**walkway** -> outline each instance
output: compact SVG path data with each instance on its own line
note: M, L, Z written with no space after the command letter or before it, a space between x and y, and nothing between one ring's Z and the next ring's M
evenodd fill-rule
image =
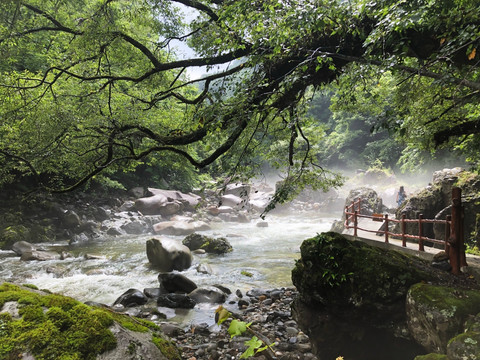
M360 230L357 230L357 237L353 237L353 229L346 229L341 233L352 240L358 240L369 244L375 246L386 248L393 250L401 250L428 260L432 260L433 256L437 253L443 250L443 248L430 247L427 243L425 243L424 252L418 251L418 244L410 242L407 242L406 247L401 246L403 241L389 237L389 244L385 243L385 238L383 234L377 235L373 232L368 232ZM480 282L480 257L466 253L468 268L468 272L475 276ZM381 227L382 223L373 221L371 219L359 218L358 221L358 227L364 229L376 231Z

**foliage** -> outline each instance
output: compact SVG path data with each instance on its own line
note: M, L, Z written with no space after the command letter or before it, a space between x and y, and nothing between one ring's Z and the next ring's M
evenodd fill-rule
M251 323L246 323L237 319L232 319L228 328L228 332L232 338L243 334L248 331L252 336L250 340L245 341L245 345L249 347L244 351L240 357L242 359L246 359L252 357L261 352L270 349L273 345L268 344L264 340L260 340L259 337L260 335L255 332L251 327ZM232 317L232 313L221 306L216 309L216 321L219 325L228 320Z
M309 185L319 188L339 186L341 179L325 170L323 160L333 148L344 147L352 136L367 148L362 155L370 162L380 159L385 165L401 151L404 164L413 164L440 145L465 156L473 165L478 165L480 110L478 103L480 90L477 49L480 41L478 29L480 4L476 0L354 1L275 1L111 0L56 1L52 0L7 0L0 3L0 118L0 183L11 182L23 176L33 181L37 187L53 191L66 191L83 186L94 178L110 186L122 187L121 172L149 171L156 181L164 180L174 186L194 177L210 165L214 174L236 178L253 177L266 161L285 173L285 182L273 200L277 202L288 200L297 189ZM338 107L330 127L306 114L308 100L316 89L334 82L338 84L336 92ZM170 46L177 40L188 42L197 52L197 57L179 60ZM201 79L189 79L186 70L196 67L212 68L221 64L219 72L209 72ZM188 26L183 23L178 4L187 7L196 17ZM384 152L387 138L395 136L397 143ZM368 127L373 130L371 139L361 138Z

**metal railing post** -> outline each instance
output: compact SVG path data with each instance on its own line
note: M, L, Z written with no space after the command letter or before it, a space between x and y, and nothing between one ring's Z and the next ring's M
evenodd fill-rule
M354 237L357 237L357 230L358 220L357 218L358 212L356 209L354 212Z
M461 246L464 245L460 243L461 231L461 223L462 219L461 214L461 189L455 186L452 190L452 215L451 234L448 241L450 249L449 250L449 256L450 264L452 268L452 272L455 276L460 274L460 262L461 258L460 254L461 250Z
M419 251L424 251L423 235L423 224L422 222L423 218L423 214L419 214L418 218L419 232Z
M407 214L403 213L401 219L401 224L402 242L402 246L405 247L406 247L406 239L405 235L406 229L406 225L405 221L406 215Z
M385 214L385 243L389 243L389 228L388 224L389 220L388 218L388 214Z
M451 227L450 225L452 217L451 215L447 215L446 217L445 230L445 242L444 246L446 254L449 255L449 252L450 248L448 245L448 239L450 238L451 232Z
M347 230L349 227L349 219L350 215L347 213L349 213L348 209L349 211L349 206L345 206L345 214L346 218L345 223Z

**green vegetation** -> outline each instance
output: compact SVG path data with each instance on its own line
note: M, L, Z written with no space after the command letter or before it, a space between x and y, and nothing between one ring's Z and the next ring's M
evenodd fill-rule
M13 318L7 313L2 314L0 320L0 357L12 359L26 351L31 353L38 359L95 359L96 355L116 347L116 340L109 328L113 323L113 318L106 310L93 309L73 299L59 295L51 294L43 295L26 290L14 285L5 283L0 286L0 308L7 302L16 301L19 305L19 319Z
M109 329L115 322L124 328L136 332L142 332L153 331L152 341L168 359L181 359L179 351L174 344L163 339L158 333L159 327L152 322L112 312L106 309L90 307L71 298L60 295L34 291L35 287L22 287L4 282L0 287L0 309L6 302L17 302L19 318L13 317L8 313L0 313L0 359L13 359L25 352L31 353L38 359L95 359L97 355L115 348L117 344L116 338Z
M223 323L228 320L231 320L228 328L228 332L232 338L243 334L247 332L252 335L251 339L245 341L245 345L249 347L244 351L240 357L240 359L247 359L254 356L262 351L271 350L273 344L268 343L264 340L260 340L259 337L260 335L254 331L251 327L251 323L247 323L243 321L236 319L231 319L233 313L231 313L221 306L216 309L216 321L219 325Z
M294 1L287 4L274 0L253 3L249 1L136 0L132 1L84 0L76 1L32 0L5 0L0 3L0 141L0 184L16 183L52 191L65 191L96 184L117 188L147 183L182 189L201 184L208 165L210 175L249 178L266 166L281 169L286 176L273 201L283 202L307 185L321 190L340 185L343 179L324 168L331 164L372 165L378 159L387 169L400 165L407 168L451 151L454 161L464 158L474 166L478 166L479 122L478 14L480 5L474 0L396 1ZM180 37L198 52L192 59L179 59L171 44ZM189 78L188 69L224 65L218 73L210 72L202 79ZM196 18L185 25L178 3L190 10Z

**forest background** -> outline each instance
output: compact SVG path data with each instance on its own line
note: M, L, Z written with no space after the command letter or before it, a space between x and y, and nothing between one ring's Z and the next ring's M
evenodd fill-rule
M0 185L6 189L13 185L25 191L63 192L94 187L125 188L140 185L159 185L186 191L217 178L244 181L273 170L284 177L273 202L287 201L307 185L321 190L341 185L343 177L334 170L379 167L395 172L424 170L435 161L435 166L458 165L479 170L480 88L477 48L480 43L480 6L476 0L396 1L319 1L137 0L133 1L111 0L7 0L0 2ZM187 43L196 53L190 58L180 58L174 42ZM209 68L202 78L189 78L189 69ZM185 9L195 16L185 23Z

